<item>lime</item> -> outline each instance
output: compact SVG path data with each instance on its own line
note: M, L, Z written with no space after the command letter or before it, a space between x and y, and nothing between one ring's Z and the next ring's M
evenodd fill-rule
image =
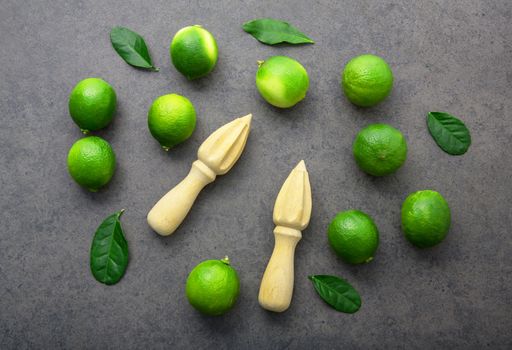
M97 78L88 78L79 82L72 90L69 100L69 111L72 118L82 131L86 134L90 131L98 130L107 126L112 120L116 107L116 94L114 90L108 83L101 79Z
M363 107L368 107L376 105L383 100L390 94L393 84L393 74L388 64L381 58L377 56L369 54L365 54L351 59L346 65L342 74L342 87L347 98L354 104Z
M67 160L68 170L73 179L80 185L85 187L91 191L95 192L108 183L112 177L115 169L116 163L115 155L113 150L108 142L101 138L96 136L90 136L81 139L75 142L69 151Z
M223 314L233 307L237 299L239 292L239 279L236 270L230 266L228 256L221 260L207 260L202 262L191 271L186 282L186 295L191 305L199 311L205 314L214 316Z
M309 85L309 81L308 74L304 67L297 61L291 58L284 56L274 56L264 61L259 61L259 68L256 75L256 85L262 97L269 103L274 106L282 108L288 108L293 106L303 99L306 95Z
M450 227L451 213L448 204L441 194L432 190L424 190L411 193L404 202L401 210L402 226L405 236L412 244L420 248L431 247L441 242L446 236Z
M353 154L357 164L362 170L371 175L380 176L391 174L401 167L407 156L407 145L405 139L400 131L386 124L371 124L360 131L356 137L353 144Z
M337 214L328 227L328 239L331 246L339 256L345 261L352 264L358 264L370 262L372 260L379 243L379 233L377 228L371 217L359 210L348 210Z
M213 70L216 64L218 56L218 50L216 41L212 34L199 25L196 25L183 28L176 33L170 45L170 54L172 62L177 70L190 80L202 77L206 75Z
M166 151L189 138L195 129L196 123L196 113L193 104L185 97L175 94L168 94L159 97L154 101L149 110L148 115L148 126L150 131L153 136L161 145Z

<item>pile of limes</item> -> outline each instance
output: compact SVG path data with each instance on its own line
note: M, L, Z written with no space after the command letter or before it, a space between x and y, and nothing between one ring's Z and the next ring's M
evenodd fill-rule
M439 244L446 236L450 227L451 215L450 209L445 199L438 192L431 190L424 190L413 193L407 197L402 206L402 228L408 241L419 248L427 248ZM351 264L366 263L372 261L379 244L379 233L376 225L371 217L365 213L357 210L348 210L337 214L331 222L328 228L328 240L335 253L345 261Z
M69 98L69 112L73 120L85 135L103 128L110 124L115 113L117 100L115 91L110 84L100 78L88 78L79 82L73 89ZM196 128L196 111L190 100L185 97L175 94L166 94L155 99L148 112L148 127L151 134L166 151L188 139ZM115 155L113 149L107 141L98 136L79 139L71 148L68 155L68 169L71 176L78 184L93 192L97 191L111 180L115 170ZM184 28L177 32L170 45L170 54L172 62L178 71L190 79L200 78L212 71L216 64L218 55L216 41L211 34L200 26L195 25Z
M353 143L353 156L358 166L366 173L373 176L383 176L391 174L398 170L404 163L407 157L407 143L401 132L392 126L385 124L371 124L359 131ZM411 243L420 248L431 247L439 243L445 238L450 226L450 210L446 201L438 192L430 190L416 192L407 197L402 206L402 228L406 237ZM338 256L348 263L355 264L366 263L372 260L379 244L379 233L376 225L370 216L358 210L348 210L337 214L328 227L328 240L331 246ZM390 94L393 84L393 74L388 64L380 57L373 55L366 54L352 58L343 69L341 84L343 91L350 102L361 107L371 107L382 101Z
M220 315L233 307L239 294L239 277L227 258L220 260L208 260L201 263L192 270L186 282L186 294L190 304L203 313L210 315ZM356 164L366 173L373 176L383 176L395 173L404 163L407 156L407 141L399 130L387 124L371 124L360 130L353 143L353 154ZM450 227L450 210L446 201L438 192L426 190L413 193L404 202L402 208L402 226L405 236L412 244L422 248L434 246L444 239ZM255 80L257 89L264 100L277 108L291 108L305 98L309 87L309 76L303 65L296 60L285 56L274 56L259 62ZM328 241L336 253L345 261L352 264L367 263L373 259L379 244L379 231L373 219L363 211L349 210L337 214L328 227ZM342 72L341 87L348 100L358 107L371 107L383 101L391 92L393 85L393 73L386 61L376 55L366 54L350 59ZM166 94L155 99L149 109L147 119L150 133L166 151L187 140L196 128L196 111L191 101L185 97L175 94ZM73 120L85 135L109 125L115 113L117 100L116 93L110 84L100 78L88 78L79 82L73 89L69 98L69 112ZM98 136L87 136L75 142L69 151L67 162L70 175L79 184L91 191L97 191L111 180L116 166L116 158L110 143ZM212 34L200 26L194 25L179 30L172 39L169 51L172 63L179 72L189 79L198 79L210 73L216 65L218 58L218 49L216 41Z
M76 182L91 191L95 192L108 183L113 176L116 164L114 151L107 141L97 136L89 136L75 142L69 151L67 161L69 173ZM104 128L112 121L116 108L116 94L112 86L100 78L89 78L83 80L76 85L72 91L69 100L69 111L72 118L84 134Z

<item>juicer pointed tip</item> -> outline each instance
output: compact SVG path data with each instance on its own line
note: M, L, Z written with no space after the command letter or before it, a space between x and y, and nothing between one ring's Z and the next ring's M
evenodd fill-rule
M252 118L252 114L249 114L243 117L239 118L240 119L249 125L250 125Z
M305 162L304 160L301 160L295 168L295 170L307 171L306 167Z

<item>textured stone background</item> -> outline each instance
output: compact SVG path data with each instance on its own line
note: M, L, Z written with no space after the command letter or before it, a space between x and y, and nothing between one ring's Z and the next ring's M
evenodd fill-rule
M512 73L512 3L508 1L242 1L27 1L0 0L0 183L0 349L112 348L363 348L470 348L512 348L512 215L511 211ZM278 191L289 171L301 158L306 160L312 184L314 200L312 221L297 249L295 294L291 308L283 314L266 313L257 303L259 283L273 246L272 208ZM185 222L174 235L162 239L149 229L144 216L157 199L186 175L201 142L217 127L251 111L254 115L252 132L245 151L233 170L205 189ZM110 82L117 91L119 104L114 124L97 134L109 140L118 156L117 171L109 187L97 194L88 193L73 182L66 171L66 158L69 147L82 136L67 114L68 93L80 79L97 75ZM188 305L183 291L187 274L200 260L229 256L241 279L241 294L235 309L221 318L203 317ZM453 211L452 229L443 245L421 252L407 243L400 232L400 204L410 192L431 187L443 193ZM351 157L351 142L359 129L372 122L388 122L403 131L409 143L408 162L394 175L379 179L363 175ZM357 207L373 216L381 231L381 243L374 262L365 266L349 266L338 260L327 244L326 227L336 212ZM367 52L379 54L389 62L397 80L391 97L371 110L354 108L343 96L339 88L340 70L351 57ZM308 68L311 84L307 98L292 110L273 109L260 98L254 84L256 61L277 54L291 55ZM94 281L88 262L92 234L104 216L126 207L123 223L130 249L130 264L123 281L110 288ZM146 114L153 98L171 92L185 95L197 106L198 126L190 140L166 155L147 131ZM221 54L215 72L200 81L188 82L169 64L168 45L174 33L183 26L201 23L216 36ZM465 156L455 157L442 153L428 134L424 117L431 110L448 111L464 119L472 133L473 145ZM242 22L265 15L290 20L317 41L315 45L296 47L268 47L241 31ZM307 274L336 274L349 280L361 293L364 305L356 315L335 313L316 296ZM145 37L160 73L138 71L124 63L111 48L108 32L113 25L126 25Z

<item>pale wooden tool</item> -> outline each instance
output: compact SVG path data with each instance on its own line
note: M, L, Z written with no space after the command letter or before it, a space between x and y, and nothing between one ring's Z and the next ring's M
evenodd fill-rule
M186 178L184 179L159 200L149 212L147 218L148 223L152 229L162 236L166 236L172 234L185 218L199 193L206 185L214 181L217 175L223 175L229 171L239 158L245 146L249 134L252 115L249 115L236 119L218 129L205 140L198 150L198 159L193 163L190 171Z
M305 229L309 223L312 208L311 189L305 162L302 160L292 171L283 185L277 197L274 208L273 220L276 225L274 230L275 244L273 252L262 279L259 292L259 304L265 309L276 312L283 312L290 306L294 285L294 254L296 245L302 236L301 231Z

